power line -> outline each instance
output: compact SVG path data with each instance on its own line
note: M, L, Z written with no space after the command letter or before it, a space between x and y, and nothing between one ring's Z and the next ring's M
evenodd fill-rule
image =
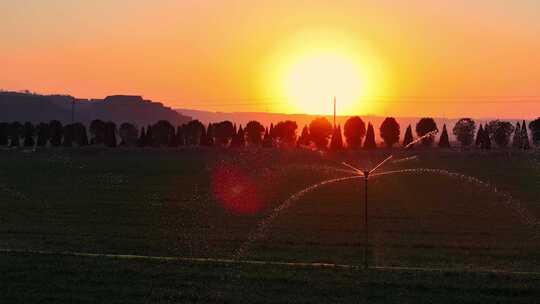
M510 96L508 97L474 97L452 98L417 97L413 98L404 97L398 98L386 97L363 99L359 100L359 102L365 102L374 104L378 103L391 104L432 104L436 103L443 104L495 104L518 103L536 103L540 104L540 96ZM193 101L180 104L184 106L248 106L281 105L292 103L284 99L260 98L216 99L206 99L197 101ZM217 101L215 102L208 102L210 101Z

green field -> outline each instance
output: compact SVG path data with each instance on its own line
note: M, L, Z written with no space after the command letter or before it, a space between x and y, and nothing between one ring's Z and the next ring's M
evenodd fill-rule
M245 260L362 265L364 257L362 183L358 180L327 184L298 198L275 216L274 210L295 193L317 182L353 175L343 170L342 160L356 165L383 159L388 151L325 155L304 151L232 151L212 149L149 150L89 149L80 150L0 151L0 240L3 296L11 302L37 302L45 299L51 302L164 302L193 301L237 302L242 298L248 302L332 302L336 301L367 302L533 302L540 292L540 230L540 156L534 153L430 151L410 151L398 157L417 156L407 161L387 163L381 171L417 168L445 169L490 182L497 190L464 176L416 172L376 177L370 180L370 236L368 258L371 266L381 267L367 272L357 269L333 269L279 265L261 265L74 256L60 252L194 258L240 259ZM232 194L234 200L257 201L257 211L224 207ZM390 270L383 267L413 267L425 270ZM246 249L242 256L237 256L239 247Z

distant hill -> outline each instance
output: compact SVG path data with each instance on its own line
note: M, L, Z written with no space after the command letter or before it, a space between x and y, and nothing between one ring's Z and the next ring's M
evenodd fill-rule
M160 120L166 120L175 125L179 125L188 122L191 118L183 115L160 103L144 99L140 96L128 96L124 95L110 96L103 99L78 99L72 96L58 95L44 95L14 92L0 92L0 121L10 122L15 121L25 122L29 121L34 123L45 122L52 120L58 120L64 123L72 122L72 105L74 110L75 121L88 124L95 119L100 119L106 121L113 121L117 123L130 122L140 126L152 124Z
M183 109L177 109L179 112L199 120L205 124L226 120L230 120L238 124L244 125L251 120L257 120L267 127L271 123L287 120L292 120L297 122L300 131L303 126L309 124L317 115L297 114L265 113L261 112L214 112L197 110ZM403 136L408 125L410 124L415 132L415 126L421 117L395 117L401 127L401 135ZM446 124L451 138L453 140L452 128L459 119L455 118L446 118L434 117L434 118L441 131L443 124ZM377 138L379 135L378 129L385 117L369 115L371 116L361 116L366 123L371 122L375 128ZM350 116L337 116L336 123L343 126L345 122ZM492 120L492 118L475 119L477 124L486 122ZM334 121L332 116L326 116L330 122ZM508 120L515 124L519 119Z

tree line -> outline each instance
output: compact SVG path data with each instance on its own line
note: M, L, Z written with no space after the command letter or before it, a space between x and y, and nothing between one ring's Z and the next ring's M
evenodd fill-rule
M93 145L111 147L154 147L213 146L239 148L248 146L261 147L303 147L326 150L359 149L375 149L381 146L376 142L374 126L370 122L366 123L359 116L353 116L346 121L342 129L340 125L335 127L324 117L315 118L310 124L303 127L298 137L298 127L296 122L290 120L279 122L266 127L257 121L250 121L245 127L236 125L229 121L210 123L206 126L196 119L176 127L164 119L152 125L140 128L130 123L122 123L119 127L115 123L95 120L90 123L88 132L85 124L77 123L63 125L60 121L54 120L48 123L33 124L29 122L0 123L0 146L22 147L79 147ZM517 149L530 149L530 138L535 146L540 146L540 118L532 121L527 125L525 121L514 124L508 121L494 120L478 126L472 118L462 118L455 124L452 131L461 147L475 147L487 150L495 146L502 148L510 146ZM391 148L397 145L412 147L414 138L412 125L408 125L402 139L400 126L394 117L387 117L379 127L379 133L385 147ZM417 139L440 129L433 118L425 117L416 122L415 129ZM436 145L442 148L451 148L447 127L444 124ZM422 139L419 144L425 147L433 146L436 141L436 136L432 135Z

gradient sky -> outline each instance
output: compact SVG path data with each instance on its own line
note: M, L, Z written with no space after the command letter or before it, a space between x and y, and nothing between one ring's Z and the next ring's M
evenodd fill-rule
M0 88L12 90L27 89L41 93L67 93L78 97L99 98L113 94L138 94L171 106L226 111L262 111L289 112L293 110L276 84L280 65L293 60L295 54L308 51L311 46L353 50L374 92L358 103L355 113L403 116L430 115L452 117L518 117L528 118L540 116L540 2L533 0L505 0L445 1L431 0L315 1L232 1L99 0L87 1L61 0L0 1Z

